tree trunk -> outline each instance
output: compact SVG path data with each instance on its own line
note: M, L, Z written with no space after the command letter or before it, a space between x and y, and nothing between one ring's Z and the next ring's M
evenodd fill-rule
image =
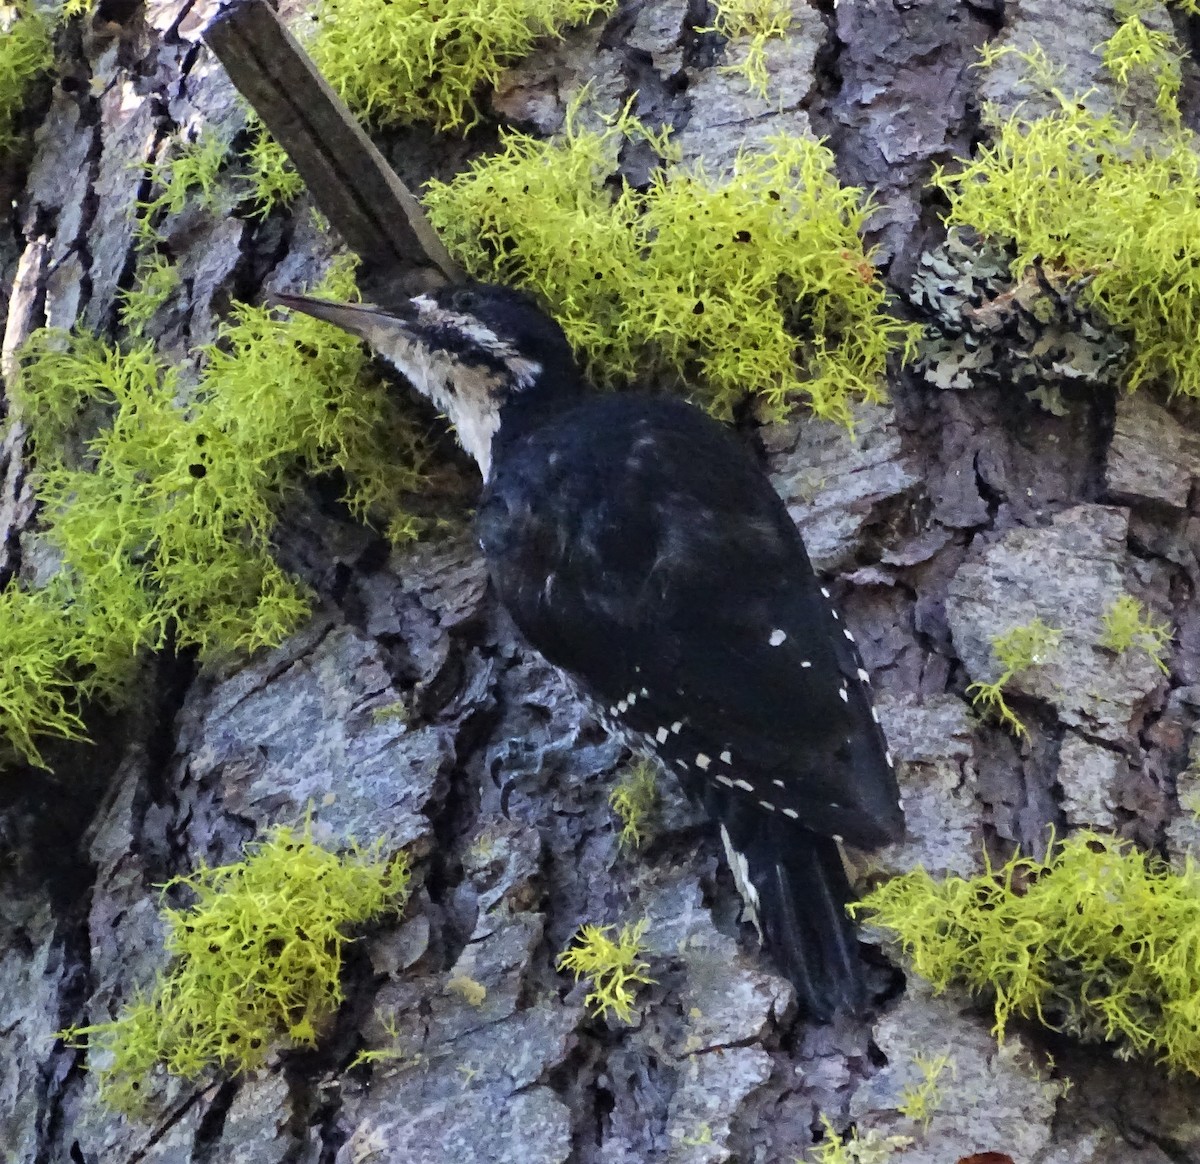
M147 661L141 697L122 714L89 713L93 743L48 747L53 774L21 767L0 776L0 1143L10 1161L422 1162L784 1161L803 1154L820 1134L820 1120L912 1139L895 1158L937 1164L995 1151L1023 1164L1200 1161L1194 1082L1023 1026L997 1046L986 1007L878 965L876 1013L819 1027L797 1019L794 995L738 925L737 893L712 838L669 778L653 840L637 852L620 851L607 796L623 756L545 662L521 644L490 596L473 537L463 534L384 555L377 536L346 518L314 486L281 522L281 555L322 597L312 622L278 649L216 669L167 655ZM1048 826L1113 829L1179 858L1200 842L1180 804L1196 715L1200 633L1191 485L1200 471L1190 410L1074 372L1069 321L1049 375L1020 334L969 367L948 351L892 376L890 405L862 408L857 436L805 418L759 433L772 474L860 645L901 772L910 837L875 863L879 871L979 872L985 850L1044 849ZM683 155L716 167L776 132L827 135L844 182L878 191L872 231L901 308L924 320L961 308L991 277L945 249L932 168L972 151L985 99L1009 111L1023 95L1015 63L972 69L982 43L1040 44L1062 69L1062 89L1107 88L1092 49L1116 27L1108 0L795 2L792 32L768 45L769 98L718 67L741 51L685 31L708 20L702 3L645 0L528 58L491 98L496 113L548 133L560 128L565 100L590 79L595 106L614 110L636 89L642 117L674 126ZM420 885L404 918L350 948L345 1004L317 1052L283 1054L254 1075L206 1086L172 1082L145 1123L116 1116L100 1100L84 1054L54 1041L60 1027L110 1018L164 963L157 885L199 864L236 860L245 842L273 823L300 820L312 804L323 836L410 845ZM201 13L187 3L102 4L60 36L60 64L0 248L11 344L40 322L112 332L119 290L132 280L137 171L179 127L205 126L232 142L247 117L222 69L198 39ZM265 220L188 206L164 230L184 284L149 330L171 359L212 340L227 305L316 269L329 248L303 202ZM644 918L651 975L632 1027L593 1018L553 961L582 923ZM988 672L989 637L1041 613L1065 632L1060 668L1020 701L1027 742L972 716L965 685ZM1113 666L1097 691L1084 654L1090 619L1124 589L1172 616L1177 630L1168 679L1146 661ZM19 424L0 447L5 575L34 561L33 506ZM384 137L384 152L414 189L495 142L486 128L465 143L417 128ZM923 1060L949 1056L927 1124L900 1114ZM393 1017L404 1058L366 1071L345 1069L357 1047L388 1045ZM406 724L370 715L399 700L414 710ZM1186 121L1200 92L1190 66L1183 86ZM475 488L465 461L447 452L447 470ZM481 1002L450 985L467 977L487 988ZM1053 411L1028 392L1057 387Z

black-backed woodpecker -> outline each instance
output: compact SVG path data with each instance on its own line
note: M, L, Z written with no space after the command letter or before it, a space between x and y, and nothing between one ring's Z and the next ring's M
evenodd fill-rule
M749 915L814 1020L861 1009L866 1000L863 964L845 906L853 898L837 841L868 849L899 839L904 831L896 778L855 643L810 566L801 537L762 469L724 426L682 401L630 393L600 395L588 389L560 327L524 294L494 285L467 284L416 297L386 309L278 295L278 303L330 322L362 338L449 417L465 450L479 463L485 483L476 521L479 540L498 596L527 640L595 700L607 722L676 771L685 788L714 818Z

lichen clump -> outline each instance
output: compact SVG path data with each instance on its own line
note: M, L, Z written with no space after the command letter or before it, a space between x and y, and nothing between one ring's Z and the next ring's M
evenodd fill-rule
M0 12L0 157L12 150L17 141L15 126L24 104L30 83L53 66L53 50L50 25L29 0L20 0L5 14Z
M619 845L623 848L638 848L644 841L651 817L658 802L658 792L655 763L644 758L636 761L624 772L610 794L608 803L620 820L622 826L618 836Z
M642 960L642 940L648 925L647 918L633 924L623 925L615 938L611 936L616 927L586 924L581 927L574 944L558 956L556 964L558 969L572 972L577 982L581 977L590 979L592 988L585 998L585 1004L594 1015L604 1017L611 1011L619 1021L628 1024L633 1021L633 1008L637 983L648 984L656 981L648 976L649 964Z
M899 1135L886 1135L872 1128L863 1135L855 1128L844 1134L838 1132L827 1116L821 1114L820 1118L823 1134L821 1142L807 1151L806 1160L812 1164L885 1164L912 1145L913 1141L911 1137ZM805 1164L798 1157L793 1164Z
M1114 838L1082 832L1053 846L1045 862L1018 856L972 880L952 876L938 882L920 868L881 886L853 908L868 915L871 925L894 935L912 969L940 992L957 983L995 1002L995 1032L1002 1037L1012 1016L1030 1017L1049 1027L1084 1039L1114 1042L1120 1057L1149 1053L1173 1070L1200 1074L1200 873L1189 860L1182 872L1173 872L1161 859Z
M1004 696L1004 688L1016 675L1046 661L1049 655L1057 649L1061 641L1062 632L1036 617L1028 624L1015 627L991 639L992 649L1002 669L995 680L989 682L975 681L966 688L974 706L993 713L1019 737L1028 735L1028 730L1023 722L1010 708Z
M1098 645L1119 654L1136 647L1144 651L1164 674L1170 673L1164 657L1171 644L1172 629L1168 621L1154 617L1133 595L1123 594L1105 610L1102 621L1103 631Z
M766 47L769 40L785 38L792 25L793 15L789 0L717 0L712 25L695 28L698 33L714 32L730 40L738 40L742 58L739 62L721 66L719 72L740 74L745 77L751 91L764 100L768 97L769 74L767 68Z
M886 357L914 340L914 330L886 314L885 290L858 234L870 209L859 190L839 185L828 148L805 138L776 136L768 153L739 155L727 174L712 177L699 164L659 168L645 193L624 184L614 197L605 185L620 143L639 134L666 151L665 135L651 135L627 113L599 132L569 122L561 140L549 143L518 133L506 134L501 153L477 161L450 183L431 182L424 200L433 223L456 258L479 279L530 288L555 315L595 382L608 385L645 378L674 379L721 418L751 395L767 418L780 419L801 399L818 415L850 426L855 399L881 400Z
M296 469L344 475L350 510L395 527L404 499L424 483L422 442L414 424L399 411L382 384L366 375L366 358L357 340L314 320L279 321L266 309L241 305L209 350L195 391L185 392L178 367L167 365L146 342L122 351L87 336L37 332L24 351L22 374L13 394L18 414L30 428L43 526L39 536L59 565L54 580L42 588L11 583L0 595L0 730L23 759L40 764L37 735L80 738L79 700L93 694L116 698L141 649L197 647L202 661L279 644L306 616L310 603L304 585L284 572L271 553L277 508ZM343 270L323 288L330 295L353 294L352 278Z
M352 843L342 856L314 842L310 821L301 832L281 826L250 847L245 860L172 879L163 890L189 890L196 900L190 908L163 910L171 964L148 996L133 1001L115 1021L69 1028L62 1036L74 1046L86 1045L105 1100L120 1110L135 1112L144 1105L151 1074L159 1065L171 1074L191 1081L214 1069L235 1073L254 1069L278 1048L316 1045L320 1030L344 999L340 980L342 952L353 928L403 908L410 878L405 854L386 855L379 844L363 850Z
M563 35L561 30L615 9L615 0L501 0L485 5L476 0L398 0L384 5L372 0L323 0L313 15L314 33L306 45L318 69L350 107L376 124L430 122L439 130L464 129L479 119L481 93L496 84L505 69L527 55L541 38Z
M1123 377L1130 391L1148 381L1161 380L1174 392L1200 397L1200 347L1194 342L1200 322L1200 158L1194 137L1179 126L1179 55L1171 37L1148 30L1137 14L1147 5L1134 3L1116 34L1097 49L1120 85L1143 72L1156 83L1158 124L1138 126L1116 114L1091 110L1088 96L1049 91L1058 108L1047 117L1031 118L1020 110L1005 118L989 117L994 139L957 173L939 173L934 180L950 199L949 227L967 227L1011 247L1013 279L1020 281L1039 269L1052 279L1063 278L1084 307L1097 311L1129 344ZM1045 54L1029 53L1021 59L1040 62ZM985 64L1010 49L986 53ZM1194 0L1182 6L1195 11Z

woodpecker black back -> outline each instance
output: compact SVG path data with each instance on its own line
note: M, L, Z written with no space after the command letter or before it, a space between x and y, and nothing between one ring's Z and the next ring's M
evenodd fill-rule
M279 301L359 333L448 413L484 472L485 486L477 517L478 535L497 594L526 638L597 701L606 719L665 762L718 823L731 868L757 928L794 982L811 1017L826 1019L837 1009L859 1010L865 1001L862 966L845 906L852 897L836 840L869 849L899 838L904 828L892 764L855 645L812 571L801 537L761 468L724 427L682 401L632 394L597 395L587 390L560 329L523 294L474 284L418 298L388 312L281 296Z

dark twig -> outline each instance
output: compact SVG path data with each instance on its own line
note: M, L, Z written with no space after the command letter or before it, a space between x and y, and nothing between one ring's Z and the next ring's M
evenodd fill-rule
M236 86L295 165L319 209L363 262L363 281L374 290L394 290L401 295L412 286L394 286L415 266L440 270L438 280L462 281L464 276L437 237L414 196L397 177L351 113L318 72L308 56L264 0L235 0L221 9L202 34Z

